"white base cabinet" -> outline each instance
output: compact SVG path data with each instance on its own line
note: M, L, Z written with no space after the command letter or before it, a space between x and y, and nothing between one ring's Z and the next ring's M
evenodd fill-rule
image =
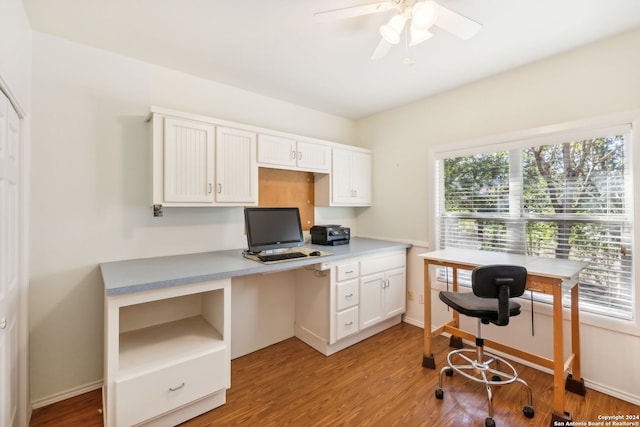
M402 249L344 260L326 265L326 270L297 270L296 292L295 335L300 339L325 355L330 355L399 323L406 307L405 297L406 289L406 250Z
M226 403L226 391L230 386L230 279L212 281L106 297L105 302L105 404L104 415L105 426L160 425L172 426Z

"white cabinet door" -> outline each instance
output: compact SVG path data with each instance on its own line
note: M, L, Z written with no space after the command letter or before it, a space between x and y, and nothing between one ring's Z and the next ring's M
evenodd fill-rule
M371 203L371 154L369 153L344 149L333 149L332 160L332 173L331 178L332 184L332 204L336 205L355 206L369 206Z
M275 166L295 167L297 158L296 153L296 141L293 139L277 136L262 134L258 135L258 161L261 165L268 166L270 165Z
M258 169L256 159L256 134L248 131L223 127L218 127L216 131L216 202L228 204L256 204L258 200Z
M332 158L331 184L332 186L332 204L350 205L353 200L353 190L351 184L351 151L340 149L333 149Z
M258 162L261 166L281 168L286 169L312 171L329 173L331 164L331 147L327 144L308 141L298 141L294 139L278 136L264 134L260 134L258 138Z
M213 203L214 145L214 126L194 121L167 117L164 124L164 201L171 203Z
M321 172L329 172L331 164L331 148L326 144L316 143L308 141L298 141L297 146L297 166L302 169L307 170Z
M400 268L398 269L386 272L386 284L383 288L384 292L384 317L390 317L399 314L404 313L406 308L406 299L405 295L406 289L406 272L405 268Z
M385 319L405 312L405 302L406 272L405 268L400 268L381 273L374 274L360 278L360 314L359 323L360 329L368 327Z
M354 203L358 205L371 205L371 182L372 178L371 169L371 154L359 152L352 152L351 171L351 183L353 190Z
M383 318L383 294L384 274L380 273L360 278L360 307L359 325L360 329L366 328L382 320Z

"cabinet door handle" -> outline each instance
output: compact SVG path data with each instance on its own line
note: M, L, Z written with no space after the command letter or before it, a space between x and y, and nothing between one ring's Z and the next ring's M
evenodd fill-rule
M291 159L294 160L296 159L296 150L292 150L291 153Z
M185 387L185 383L183 382L178 386L174 387L170 387L169 390L171 392L173 392L181 389Z
M298 160L302 160L302 153L300 150L298 153Z
M208 185L208 193L211 194L212 192L212 185L210 182Z
M7 318L5 317L0 320L0 329L6 329L7 325Z
M218 185L218 194L221 194L222 190L222 187L220 183Z

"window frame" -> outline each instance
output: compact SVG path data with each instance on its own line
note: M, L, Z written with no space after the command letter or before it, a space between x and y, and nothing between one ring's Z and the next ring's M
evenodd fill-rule
M627 112L545 126L489 136L481 138L433 146L428 151L428 163L431 167L432 173L428 175L427 195L432 207L428 212L429 216L427 227L430 236L433 236L434 249L439 249L440 234L437 215L439 199L437 187L441 177L437 176L440 171L435 162L449 157L466 156L492 151L505 151L537 145L557 144L571 140L587 139L600 129L612 129L631 125L630 138L631 153L629 159L635 172L630 190L632 201L640 200L640 132L640 109ZM618 331L640 336L640 264L638 258L634 257L632 268L632 295L634 307L631 320L627 320L609 317L605 315L580 311L581 323ZM640 247L640 212L636 209L632 209L632 220L635 225L632 237L632 254ZM536 312L551 313L551 308L545 303L536 303ZM569 310L565 307L563 311L567 317ZM447 284L442 283L443 288Z

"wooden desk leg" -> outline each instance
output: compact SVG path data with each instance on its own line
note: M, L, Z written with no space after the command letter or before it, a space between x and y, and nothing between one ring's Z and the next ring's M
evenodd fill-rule
M571 420L571 415L564 411L564 365L563 342L563 317L562 294L562 286L558 285L553 287L553 334L554 348L553 353L554 379L554 402L551 425L556 425L554 421L562 421Z
M425 368L435 369L435 363L434 356L431 349L432 332L431 315L431 280L429 272L429 264L426 259L424 262L424 286L423 290L424 294L424 327L423 350L423 356L422 367Z
M580 340L579 302L579 287L577 283L571 290L571 330L572 352L574 357L571 369L571 373L567 378L565 387L567 391L584 396L586 393L586 389L583 378L581 376Z

